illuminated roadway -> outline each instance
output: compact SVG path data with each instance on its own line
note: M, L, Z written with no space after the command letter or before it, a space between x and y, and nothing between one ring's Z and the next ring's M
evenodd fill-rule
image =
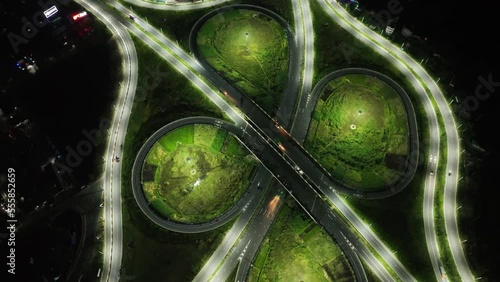
M424 69L415 60L395 46L391 42L365 26L349 14L336 1L330 2L323 0L317 0L334 21L338 23L357 38L381 54L397 67L406 77L415 88L420 97L429 122L430 139L428 152L430 156L439 156L440 134L436 114L425 88L429 91L438 108L445 127L446 137L447 156L445 170L439 172L446 175L444 189L444 217L447 236L453 259L462 280L467 282L475 280L465 257L458 231L456 201L458 177L459 155L459 139L456 124L451 110L446 99L436 83ZM426 239L434 270L437 279L442 280L439 268L440 263L434 224L433 201L436 185L434 176L439 174L436 170L437 164L430 164L428 168L428 175L425 181L424 202L424 219ZM430 174L430 170L434 170L434 175ZM450 170L451 175L447 175Z
M310 7L307 0L292 0L292 4L294 15L297 37L298 46L303 52L303 61L302 84L300 91L300 97L299 104L293 120L292 126L289 130L291 135L301 144L304 142L309 124L304 122L299 116L304 114L304 110L310 102L313 76L314 72L314 32Z
M109 137L105 155L105 165L103 182L104 204L104 258L101 281L118 281L120 274L122 255L123 236L122 229L121 190L121 162L116 162L112 160L115 156L121 156L122 152L121 150L125 137L129 118L136 90L138 65L137 56L134 45L130 36L124 27L117 23L116 19L104 10L100 8L94 9L95 6L86 1L77 0L76 2L97 16L107 25L109 29L117 39L122 59L122 65L124 77L121 83L120 93L118 97L112 122L109 128Z
M196 75L185 65L179 61L178 56L183 62L187 63L192 70L196 71L213 82L215 75L202 68L198 62L194 60L175 44L163 36L163 34L149 25L138 19L136 23L141 26L141 31L136 25L132 25L127 19L122 18L118 20L126 26L133 33L142 40L161 56L167 60L171 65L190 80L221 109L239 126L248 125L246 121L241 117L239 112L235 111L227 102L220 98L214 90L208 86L206 82ZM375 264L374 268L383 273L378 275L387 275L386 271L374 257L371 253L365 252L365 256L371 256L371 261ZM134 13L118 3L113 3L114 8L121 12L126 16ZM170 51L166 51L162 46L143 33L144 29L162 44L167 47ZM259 123L272 124L267 119ZM239 94L233 87L231 93ZM266 131L268 135L273 132ZM351 241L358 240L353 237ZM345 230L346 233L351 231Z
M178 11L182 11L200 9L207 8L222 4L233 0L210 0L197 3L179 3L173 4L168 2L164 4L150 2L142 0L123 0L126 2L133 4L137 6L153 9L164 10Z
M160 32L138 18L136 24L141 26L141 30L126 19L120 19L129 29L133 33L142 40L161 56L167 60L171 65L192 82L197 87L235 122L237 127L245 128L248 127L247 131L255 129L244 118L240 116L240 112L234 109L216 93L214 89L209 87L201 77L207 77L209 81L222 87L225 86L235 95L242 95L238 92L212 71L206 70L196 61L176 45L169 40ZM251 107L243 112L257 115L257 119L261 126L265 130L259 129L255 134L254 139L247 142L251 144L257 137L262 137L262 132L266 132L268 136L273 134L270 128L274 129L274 124L269 116L262 116L260 112L256 110L251 101L246 101L246 106ZM377 269L383 273L387 272L374 257L371 253L366 252L366 256L371 256L371 262L375 264ZM125 15L133 13L119 3L115 3L114 6L117 10ZM188 64L190 68L199 73L201 75L197 75L188 69L184 63ZM155 40L143 33L143 29L155 37ZM267 144L263 149L267 149L270 145L267 140L260 144ZM298 174L291 166L290 168L291 174ZM346 228L344 228L344 233L352 233ZM159 42L170 50L165 50L159 43ZM352 234L351 242L357 240ZM304 193L312 193L311 188ZM345 225L341 220L337 223ZM254 123L254 118L248 120Z
M196 86L200 88L212 101L221 108L235 121L237 125L245 125L246 123L242 117L223 100L218 96L214 89L210 88L205 81L200 78L188 69L184 64L180 62L169 52L162 48L159 44L143 34L137 27L128 24L129 29L140 38L145 41L149 41L148 43L151 47L165 58L177 69L192 81L194 81ZM203 69L197 68L198 64L188 56L177 46L171 42L163 39L159 32L146 26L140 25L152 34L179 57L185 62L188 63L189 67L202 74L206 74ZM384 259L388 261L389 265L393 264L395 259L392 254L388 257L381 254ZM123 6L116 4L117 7L126 15L130 13ZM332 201L337 207L342 206L341 202ZM448 161L448 167L451 167L449 159ZM456 174L453 174L455 179L455 185L456 183ZM450 150L450 146L448 146L448 150ZM331 196L329 200L333 200ZM452 213L456 213L454 209ZM395 271L399 274L396 268ZM458 161L456 165L458 168ZM458 153L456 157L458 158ZM450 240L451 245L452 240Z
M248 271L252 261L246 258L246 255L251 252L255 254L274 219L281 207L283 202L278 195L281 186L277 183L276 183L270 187L263 204L261 208L256 211L254 217L244 233L239 240L239 243L233 248L228 256L210 281L226 281L226 280L232 272L234 268L238 265L237 276L235 280L241 282L245 281Z
M240 243L239 239L243 231L249 230L248 224L260 203L261 198L265 196L261 189L258 193L259 193L249 205L244 208L240 216L227 233L223 240L192 281L195 282L205 282L210 280L210 278L225 259L230 250L234 248L237 241ZM254 185L257 179L257 184L264 189L269 186L272 180L272 175L261 165L253 183Z
M279 23L285 32L285 35L288 41L288 77L281 99L279 107L276 114L281 123L288 124L292 116L292 112L294 108L297 95L299 90L298 87L300 80L300 76L301 68L300 63L301 49L295 43L295 35L293 31L286 21L280 16L271 10L258 6L246 4L233 4L214 9L204 15L195 23L190 32L189 39L189 46L191 51L205 69L209 69L216 73L204 59L198 49L197 41L197 37L198 32L205 22L216 15L223 17L223 12L238 9L256 11L274 20ZM253 106L259 108L259 110L264 111L258 104L253 103ZM251 38L253 34L249 34L249 38Z
M198 62L194 60L175 44L164 37L162 33L156 30L138 18L136 24L142 27L140 29L125 18L120 18L118 21L122 22L129 30L142 40L187 78L232 119L239 127L247 126L252 129L243 117L240 116L240 112L235 110L224 100L207 83L202 77L207 77L212 83L218 79L215 74L202 68ZM260 115L259 111L255 111L255 107L251 107L246 113L258 115L249 120L253 123L258 122L260 126L259 130L270 136L274 135L273 129L275 129L272 120L268 117ZM370 252L366 251L362 253L368 263L373 264L372 267L377 275L383 277L389 277L386 270L374 256ZM119 3L114 3L114 8L126 16L133 13ZM353 244L358 240L349 229L344 228L344 235L351 236L350 240ZM310 196L313 190L302 191L295 189L298 193L306 192L305 199ZM228 87L234 95L242 95L229 85ZM356 215L352 214L348 218L352 220L355 219L360 220ZM143 32L145 30L155 38L154 40ZM298 174L291 166L290 168L291 174ZM346 225L340 219L338 225ZM317 207L323 202L318 201ZM358 243L360 248L365 247ZM337 240L343 239L336 236ZM192 71L195 71L201 75L196 74ZM282 138L281 134L276 136ZM164 45L168 51L163 48ZM392 279L387 280L392 282ZM216 81L220 84L222 82Z
M198 59L201 65L215 74L215 72L199 53L196 42L196 34L204 22L217 14L228 10L241 8L256 10L265 14L274 19L282 25L287 34L290 48L290 56L293 58L298 58L304 45L296 47L293 39L299 40L304 37L303 33L295 37L287 23L279 16L273 12L258 6L238 4L226 6L213 10L200 18L195 24L190 33L189 42L190 48L192 52ZM299 73L305 74L306 87L300 90L308 92L309 94L312 77L311 73L313 64L313 33L306 36L309 48L304 48L310 53L307 57L308 72L303 72L298 64L300 61L295 61L291 60L289 66L289 76L288 81L278 113L278 119L283 126L287 126L289 120L292 116L291 112L297 96L297 87L291 87L299 82ZM233 97L236 102L245 113L250 113L249 120L256 120L264 118L263 125L269 125L269 116L257 116L253 114L255 106L263 112L261 108L256 105L250 100L242 95L235 89L230 86L220 77L222 89L226 90ZM359 259L354 253L352 249L345 244L340 244L347 256L355 272L357 278L361 281L366 280L366 275ZM264 234L260 233L253 233L247 254L255 254ZM203 278L210 277L209 272L214 270L213 264L209 264L213 267L204 267L197 275L195 281L203 281ZM234 266L233 262L225 258L215 276L226 275L225 271L232 269L227 267L227 265ZM296 1L296 11L306 10L309 11L309 6L299 8ZM234 248L235 249L241 248L244 241L240 240ZM306 104L309 100L309 95L306 95L301 97ZM294 13L295 18L302 19L302 13ZM265 232L269 226L265 226L259 225L262 232ZM345 237L340 236L336 236L337 240L345 242ZM239 269L238 272L243 278L246 272ZM295 23L301 25L302 21L297 19ZM296 30L302 30L299 26ZM217 81L213 77L212 82ZM218 253L213 256L220 256ZM272 222L267 221L268 225Z
M251 218L244 215L253 213L255 207L250 210L245 211L225 237L222 243L212 255L195 277L194 282L201 282L208 281L212 276L214 281L219 281L220 277L227 277L235 266L238 265L238 273L239 277L246 277L248 268L242 268L248 260L241 257L237 259L239 255L238 250L245 249L247 255L256 253L272 221L279 208L274 210L261 219L262 214L255 215ZM277 14L267 9L257 6L240 4L225 6L212 10L200 18L191 29L189 42L191 51L196 57L201 57L197 48L196 39L197 32L206 21L212 17L225 11L235 9L252 9L260 12L276 20L284 29L289 43L288 66L288 81L282 95L281 102L277 114L283 124L287 124L292 116L291 113L294 107L297 95L301 69L299 57L301 54L295 43L296 37L287 22ZM212 69L203 59L199 61L206 69ZM254 181L259 181L260 185L267 187L258 175ZM271 174L264 170L260 174L265 175L270 180ZM251 219L251 227L246 227ZM246 240L251 241L251 244L247 244ZM256 221L258 228L254 227ZM238 264L238 261L244 262Z
M307 1L299 1L293 0L292 3L294 18L295 36L291 41L289 37L289 45L296 45L296 50L292 58L297 62L291 62L289 68L289 79L285 93L293 87L295 98L290 100L285 94L278 110L276 119L280 125L289 130L291 125L300 123L294 123L297 119L297 115L293 116L301 107L302 101L309 101L307 95L311 89L314 60L314 36L311 18L303 17L302 14L310 14L309 6ZM269 214L264 217L263 209L259 215L253 221L253 225L247 232L249 239L242 238L239 243L250 242L245 247L243 253L239 255L238 260L239 262L235 281L243 282L248 275L250 268L265 234L273 221L268 218L274 218L274 214ZM355 275L359 281L366 281L366 275L358 259L348 247L345 251L349 253L350 262L355 270ZM232 268L228 267L229 263L225 263L216 274L214 281L218 281L224 277L223 274L231 272ZM238 255L237 245L231 256ZM295 67L296 63L302 65L302 68ZM293 104L285 104L286 101L293 102ZM298 85L302 85L300 89L296 89ZM278 212L279 208L274 210L274 213ZM252 229L260 230L258 232ZM294 136L298 133L294 132ZM249 232L253 232L250 236ZM297 108L295 103L298 103Z

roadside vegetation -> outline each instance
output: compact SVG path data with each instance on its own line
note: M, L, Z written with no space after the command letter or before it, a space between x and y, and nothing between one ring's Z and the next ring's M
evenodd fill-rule
M456 266L449 244L448 235L446 231L446 227L444 215L444 189L435 191L434 204L434 221L439 253L445 270L448 281L460 281L460 275ZM440 153L438 165L436 172L436 177L437 187L444 187L446 180L449 176L446 170L446 162L444 161L447 157L446 142L446 134L444 131L444 125L441 118L439 120L439 125L444 132L440 138ZM459 215L457 211L457 216L459 219Z
M435 278L429 258L423 225L423 215L422 211L423 203L423 188L422 184L426 175L422 166L416 173L412 182L401 192L389 198L380 200L362 200L351 197L346 199L350 206L362 219L378 237L382 240L401 262L418 281L431 281Z
M280 24L263 14L250 10L238 9L223 12L207 20L198 32L197 41L200 53L215 70L230 81L231 85L237 88L269 113L279 105L281 96L285 86L288 67L288 42L283 29Z
M349 187L365 190L382 189L387 185L397 180L408 154L409 146L408 126L407 115L403 104L397 92L384 82L372 76L356 74L350 74L332 80L325 88L319 98L313 115L305 144L306 148L332 176Z
M126 141L123 145L124 152L122 158L122 195L124 247L123 249L122 278L134 278L141 281L161 281L168 277L170 281L187 281L192 279L217 247L234 220L215 230L198 234L184 234L167 231L152 223L142 212L137 205L133 196L130 182L132 165L138 151L146 139L157 130L169 122L185 117L203 115L227 120L222 112L217 108L198 90L194 87L180 74L140 41L133 37L137 51L139 63L139 72L138 87L127 131Z
M243 147L233 135L224 130L211 125L201 124L185 126L175 129L164 136L152 147L147 156L142 171L143 193L153 209L161 216L170 220L185 223L198 223L211 221L222 214L237 202L247 189L251 178L256 167L256 160Z
M365 271L367 278L368 282L382 282L376 275L362 259L361 262Z
M265 237L249 274L248 282L265 281L349 281L353 281L354 278L347 260L338 246L325 231L304 214L297 206L293 207L284 204L271 228Z
M283 29L279 24L270 18L260 13L242 9L223 12L208 20L197 34L200 52L215 69L241 91L269 113L278 106L287 79L288 61L288 42ZM187 52L192 52L189 48L189 32L199 18L217 7L199 10L175 12L149 9L127 4L125 5L133 7L135 13L162 32L169 38L175 41ZM245 33L248 33L248 49L246 41ZM284 9L283 5L279 5L280 9ZM234 2L236 4L245 2Z
M190 31L194 25L202 16L219 7L228 5L226 3L209 8L181 11L155 10L134 5L122 0L118 0L127 7L131 7L136 14L142 18L147 19L147 22L159 29L168 37L173 40L178 42L179 46L188 52L190 51L188 42L189 34L188 30ZM250 4L260 6L271 10L275 12L291 23L293 23L293 12L290 0L276 0L272 1L262 0L235 0L230 2L232 4Z
M428 125L424 110L413 86L405 79L401 72L391 65L384 57L365 45L334 22L322 9L316 1L311 1L310 4L314 19L313 23L315 32L315 69L314 84L325 75L335 70L348 67L362 67L377 71L390 77L405 89L413 103L419 128L419 141L421 150L419 157L417 172L408 186L398 194L387 199L370 201L351 198L347 198L350 205L368 224L372 224L370 228L394 251L397 252L397 257L419 281L430 281L435 280L426 245L422 215L423 199L423 183L425 175L425 170L429 156L423 153L428 143L427 129Z

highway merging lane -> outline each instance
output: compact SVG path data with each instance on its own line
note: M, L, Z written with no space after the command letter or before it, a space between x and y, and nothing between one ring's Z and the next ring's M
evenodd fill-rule
M248 124L238 111L229 106L212 88L208 86L206 81L200 78L201 74L206 76L213 83L217 85L222 89L225 85L235 95L241 97L242 102L240 106L245 113L253 115L251 123L257 122L261 124L257 134L261 137L263 132L266 132L268 136L273 136L274 122L270 117L259 111L256 107L252 107L252 102L244 100L242 95L229 85L221 78L213 73L202 68L200 64L189 56L176 45L164 37L161 33L139 19L136 24L142 27L140 29L123 18L117 20L121 22L133 33L142 40L180 72L196 85L199 89L231 118L235 121L236 125L243 128L243 124L250 129L253 129L252 125ZM367 252L364 254L371 257L367 260L376 264L373 268L383 273L387 276L387 272L383 266L375 258L371 253ZM115 3L114 8L125 15L133 13L119 3ZM344 232L352 235L351 242L358 240L346 227ZM312 189L308 189L307 193L314 193ZM294 169L290 167L291 172L297 174ZM143 31L147 31L150 35L146 35ZM196 75L193 71L200 73L200 75ZM269 143L267 147L273 147ZM346 224L339 220L340 224ZM154 40L149 36L154 36ZM167 47L168 51L163 48ZM341 238L337 236L334 238Z
M278 115L280 121L286 126L292 115L290 109L292 109L296 99L298 87L293 85L298 84L298 78L300 73L305 74L305 72L301 72L299 57L301 53L294 43L297 38L283 18L273 12L258 6L239 4L241 5L231 5L222 7L211 11L198 20L191 31L189 42L192 53L200 60L200 64L212 73L216 72L202 58L197 48L196 39L196 34L206 20L224 11L241 8L255 10L265 14L274 19L281 24L286 32L290 47L290 52L289 75L288 84L284 92ZM249 247L246 257L256 253L257 249L264 235L261 233L257 234L253 233L252 244L246 247ZM366 280L361 263L355 254L347 257L355 260L350 262L354 267L355 270L362 270L355 273L359 281ZM246 97L242 97L241 93L239 97L233 96L233 100L249 106L252 110L256 107L260 112L264 112L261 108ZM233 269L226 266L233 265L229 259L224 259L215 276L217 277L221 275L225 275L225 271ZM215 269L212 267L204 267L197 276L196 281L204 281L197 278L199 277L210 277L208 271ZM230 85L221 77L209 79L212 81L219 80L221 85L225 86ZM261 224L259 230L264 233L272 222L270 221L262 221L266 222L267 226ZM244 243L241 239L233 248L237 249ZM247 273L244 271L238 271L241 278ZM343 251L353 253L353 249L347 248ZM301 18L301 13L295 16ZM308 38L309 42L313 36L309 36ZM308 56L309 62L313 56ZM226 86L222 91L228 91ZM235 91L230 90L231 95ZM214 256L221 256L218 254L214 254ZM311 80L309 75L308 81ZM308 45L312 46L312 42Z
M164 136L169 132L177 128L188 125L199 124L207 124L221 128L225 128L226 122L217 119L206 117L191 117L177 120L164 126L152 134L144 143L137 154L132 169L131 185L134 197L139 207L150 220L161 227L175 232L186 233L199 233L209 231L220 227L230 221L235 217L239 215L242 209L249 205L255 198L259 191L257 187L257 178L238 201L227 210L216 218L208 222L193 224L181 223L165 219L159 215L151 208L147 199L143 192L142 179L142 172L144 163L148 153L154 145ZM264 177L260 172L259 177Z
M174 2L174 0L163 3L155 3L142 0L123 0L129 3L142 7L153 9L161 10L178 11L183 11L200 9L212 7L228 2L233 0L211 0L195 3L191 2L191 3L187 2L179 3Z
M155 42L150 42L149 45L156 46L152 48L164 57L168 58L169 62L187 77L191 80L196 82L195 84L220 107L235 121L237 125L248 125L240 115L238 112L233 109L226 103L202 80L192 72L188 70L188 68L173 57L172 54L166 51ZM141 26L158 39L177 56L181 58L184 62L188 64L190 68L199 73L206 74L202 68L197 68L198 62L194 61L171 42L163 39L160 33L149 27L144 28L143 23ZM148 41L140 30L128 23L129 29L142 39ZM260 137L262 132L270 133L270 119L268 119L267 126L263 127L257 127L261 132L257 133ZM117 6L126 16L129 12L122 6L118 4ZM251 109L250 113L255 112L255 109ZM234 96L238 94L235 90L234 92ZM109 156L114 152L108 152ZM257 122L263 122L261 121L257 120ZM148 37L150 41L152 40Z
M221 243L193 280L193 282L204 282L209 281L218 267L224 262L228 261L227 256L231 249L235 249L235 244L239 244L243 232L249 230L248 224L254 215L254 211L261 205L260 200L261 198L266 197L265 193L259 192L258 198L251 202L248 206L244 208L241 215L233 225L228 232ZM268 187L273 179L271 175L262 165L254 180L261 187L261 191ZM219 272L221 272L219 267Z
M211 67L203 58L199 53L196 42L196 34L204 22L209 18L220 12L233 9L242 8L255 10L264 13L278 21L284 28L287 34L289 40L291 56L296 58L300 47L295 49L293 41L294 35L287 23L280 17L276 14L268 10L261 7L250 5L231 5L219 8L210 12L202 17L194 26L190 34L189 43L192 53L197 57L201 65L213 74L210 80L217 83L223 92L228 93L233 101L249 116L249 120L253 121L259 118L268 123L274 123L273 119L252 101L240 93L221 77L215 74L216 72ZM293 84L295 79L301 71L300 66L295 62L290 61L289 82ZM286 87L285 94L286 99L284 101L288 100L294 103L296 94L290 87ZM357 265L354 270L363 270L358 257L354 255L348 256L352 265ZM284 115L288 115L284 120L285 124L288 120L289 116L293 116L285 109L289 109L290 102L283 105L283 101L279 111ZM360 281L367 278L365 272L356 272L356 275ZM254 239L251 246L257 245L260 241ZM309 100L310 96L302 96L304 101ZM348 253L354 250L347 248L343 251ZM313 78L310 76L305 77L309 81ZM312 61L312 56L308 56L308 60ZM275 125L271 125L272 129L276 130ZM303 7L295 9L299 12ZM302 14L294 14L300 18ZM312 41L310 35L307 40ZM309 46L314 46L310 41ZM302 21L295 21L300 24ZM269 135L269 131L265 134ZM300 36L294 37L299 38ZM300 28L295 29L300 30Z
M210 281L226 281L226 280L232 272L234 268L238 265L237 276L234 280L242 282L245 281L252 262L253 255L255 255L263 239L275 217L283 204L283 200L278 196L281 185L275 183L269 190L264 201L263 207L258 210L245 232L241 237L238 244L233 249L219 269Z
M220 89L224 88L229 89L230 93L235 93L235 101L242 101L240 107L243 112L256 114L264 124L272 125L271 128L274 129L274 123L272 119L257 108L253 106L253 102L247 99L233 88L222 78L212 71L205 70L200 64L189 56L181 49L148 24L139 19L136 23L141 26L141 29L124 19L119 19L128 29L174 66L179 72L183 74L197 86L210 99L230 117L235 121L237 126L241 128L248 128L247 131L251 129L255 131L253 136L262 136L262 130L256 131L253 128L247 121L240 116L240 112L235 110L216 94L213 89L208 86L205 81L191 71L194 70L207 77L215 85ZM115 3L113 7L125 15L133 13L119 3ZM144 34L144 30L154 36L156 40ZM268 134L273 135L272 131L266 128ZM267 144L267 146L273 146L266 141L260 144ZM346 227L344 233L352 233ZM158 42L169 49L167 52ZM290 167L291 171L298 175L294 169ZM191 69L188 69L184 63L187 63ZM377 268L385 270L379 264ZM179 62L179 58L183 60L184 64ZM353 236L352 241L357 239ZM373 256L372 261L376 261ZM250 121L254 120L253 116ZM273 150L277 150L275 146ZM284 164L290 165L285 162Z
M194 281L207 281L213 276L216 282L221 276L225 277L229 275L238 261L244 262L238 264L238 277L245 277L248 273L249 268L244 267L248 261L247 257L255 254L260 244L272 221L267 219L272 219L279 210L279 206L267 215L266 219L261 219L258 215L252 218L252 226L245 229L242 235L243 230L235 228L231 228L224 241L228 238L235 238L233 229L238 230L239 238L251 237L252 244L247 244L245 240L241 239L232 241L231 248L226 247L225 243L217 249L208 261L196 276ZM193 27L190 33L190 48L193 53L198 54L196 39L197 33L203 24L210 18L225 11L239 8L256 10L276 20L284 28L289 44L288 82L282 96L281 101L277 116L278 116L287 123L291 116L291 111L294 106L297 94L300 68L299 51L295 43L295 37L293 32L285 20L275 13L269 10L260 7L247 5L229 5L211 11L199 19ZM245 253L237 260L234 259L236 251L244 247ZM212 68L203 61L200 62L207 70ZM260 228L254 230L253 227L255 221L259 222L258 227ZM262 171L262 175L267 172L266 178L272 176L266 171ZM244 223L245 227L251 218L249 216ZM260 181L258 176L255 181ZM226 250L222 253L219 249ZM227 253L232 249L231 254Z
M415 60L395 46L388 40L368 28L358 21L347 12L335 1L317 0L333 20L338 23L353 35L388 59L394 66L398 67L415 88L420 97L429 122L430 138L428 152L432 158L439 155L440 134L435 110L431 103L428 95L432 96L438 108L445 127L447 152L446 157L446 170L440 173L446 173L444 189L444 214L446 231L449 244L455 264L463 281L474 281L474 277L471 272L464 254L458 230L456 200L458 177L459 155L459 141L456 123L447 101L436 83L424 69ZM436 183L433 176L437 174L437 164L430 164L428 168L429 176L425 182L424 203L424 218L426 239L436 277L439 280L447 280L438 268L441 264L435 233L433 219L433 199Z

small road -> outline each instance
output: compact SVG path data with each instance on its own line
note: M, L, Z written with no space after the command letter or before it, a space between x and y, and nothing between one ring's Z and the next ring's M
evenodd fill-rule
M117 156L121 156L129 119L136 90L138 73L138 63L136 51L132 39L127 31L112 14L107 6L100 2L83 0L76 0L76 2L102 20L118 41L119 49L122 59L123 80L122 80L112 121L108 128L109 133L107 146L105 152L105 165L103 182L104 194L104 217L105 225L104 262L101 277L101 281L114 281L119 279L121 266L123 238L121 196L121 162L116 162L112 160Z
M151 9L163 10L174 11L184 11L200 9L208 8L223 4L233 0L211 0L199 2L177 2L167 0L165 3L157 3L141 0L123 0L126 2L138 6Z
M430 157L440 159L440 135L446 134L446 149L444 171L437 171L437 163L432 163L427 166L427 176L425 182L423 213L424 213L424 224L427 246L437 281L446 280L439 267L442 266L437 241L434 219L434 200L436 188L436 182L435 178L439 175L444 175L444 214L446 234L453 259L463 282L467 282L475 280L467 262L462 245L458 228L456 203L458 186L459 172L460 143L456 123L448 101L444 96L437 83L418 62L384 37L365 26L341 7L336 1L316 0L330 17L362 42L375 50L402 72L402 73L415 88L427 117L429 129L429 142L427 150ZM438 121L437 112L439 112L444 129L443 133Z
M317 216L317 220L327 215L320 207L331 210L330 204L324 201L317 201L315 197L320 197L316 190L320 184L319 190L328 197L330 201L334 203L349 221L354 222L355 227L365 227L360 231L365 238L373 234L347 205L338 199L338 195L331 190L337 185L328 182L327 177L308 177L305 167L312 167L316 165L308 156L301 152L300 145L287 134L279 129L271 118L256 107L235 89L229 85L212 70L203 68L199 62L195 60L157 30L140 19L133 23L123 19L132 12L119 3L114 3L114 8L125 16L118 20L140 39L142 40L180 72L184 75L235 122L235 126L241 129L245 134L240 137L244 143L254 147L253 151L262 161L283 186L290 185L289 191L306 210L310 209L319 210L324 213ZM390 277L387 271L375 257L361 244L359 240L343 221L338 219L336 234L333 235L336 240L343 240L348 239L357 251L380 277ZM384 245L376 241L375 250L380 253L384 260L390 260L388 265L400 267L394 270L406 281L413 281L407 274L395 257L385 253L389 252ZM231 106L215 92L211 85L215 85L218 90L227 89L239 108L238 111ZM293 165L297 163L304 164L304 170L307 180L296 172ZM287 153L285 155L277 146L278 141ZM327 219L332 222L335 219Z

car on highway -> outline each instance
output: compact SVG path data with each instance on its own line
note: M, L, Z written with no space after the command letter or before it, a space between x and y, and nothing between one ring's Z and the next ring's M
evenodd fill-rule
M297 164L296 166L295 164L295 170L301 175L305 174L304 173Z
M449 170L448 175L451 176L452 172L453 171Z
M354 250L355 249L351 242L348 242L349 245L352 250Z
M285 152L286 150L282 143L280 142L278 142L278 146L281 151Z
M131 14L130 13L129 17L131 20L136 21L137 18Z

